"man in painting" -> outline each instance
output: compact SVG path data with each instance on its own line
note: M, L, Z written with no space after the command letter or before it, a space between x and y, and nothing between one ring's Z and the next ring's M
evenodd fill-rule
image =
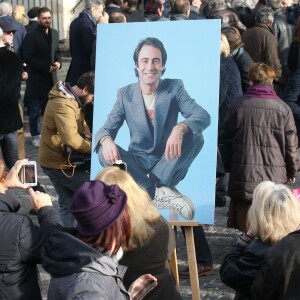
M187 197L182 195L175 187L185 176L190 166L202 148L204 142L202 133L210 124L210 116L185 90L183 82L178 79L163 79L159 78L164 74L167 58L167 54L162 42L156 38L147 38L139 42L134 52L135 73L139 80L137 83L131 84L119 89L116 102L104 125L100 128L95 137L96 147L101 165L105 167L109 166L121 159L127 163L128 171L140 185L146 189L158 208L169 209L188 220L192 220L194 216L194 207L192 201ZM129 128L131 140L127 151L118 146L114 141L125 119ZM178 123L178 117L179 113L184 117L183 121Z

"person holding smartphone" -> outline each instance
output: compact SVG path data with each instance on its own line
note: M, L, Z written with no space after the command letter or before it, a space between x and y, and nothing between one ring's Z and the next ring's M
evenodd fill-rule
M7 189L19 188L24 190L28 189L30 196L36 198L39 202L38 213L40 222L45 222L45 226L51 225L56 226L61 224L59 216L55 209L53 208L50 196L46 194L34 191L19 180L19 174L22 167L27 163L26 159L22 160L18 160L8 173L5 172L5 166L3 161L0 157L0 251L1 255L0 260L0 299L24 299L22 300L33 299L38 300L42 299L38 279L38 275L36 265L40 263L40 255L41 249L46 241L44 233L39 226L35 225L28 216L17 213L20 208L20 203L9 193L7 193Z

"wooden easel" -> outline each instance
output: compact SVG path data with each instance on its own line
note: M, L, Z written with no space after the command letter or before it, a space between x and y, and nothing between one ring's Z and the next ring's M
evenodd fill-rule
M187 222L171 221L168 223L172 226L181 226L185 228L185 235L187 251L188 265L189 267L190 281L192 293L192 300L200 300L200 292L198 272L197 265L195 249L193 229L194 226L202 226L196 222ZM179 286L178 267L176 249L175 249L171 256L170 268Z

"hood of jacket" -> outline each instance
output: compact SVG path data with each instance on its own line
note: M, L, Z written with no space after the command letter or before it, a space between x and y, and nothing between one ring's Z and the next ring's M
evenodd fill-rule
M88 271L96 271L106 275L113 276L120 275L118 271L118 264L114 259L103 254L70 234L63 232L57 232L50 235L46 244L41 253L42 261L42 265L46 271L50 273L52 277L61 277L76 273Z
M0 212L17 212L20 208L20 203L13 197L7 194L4 194L0 193Z

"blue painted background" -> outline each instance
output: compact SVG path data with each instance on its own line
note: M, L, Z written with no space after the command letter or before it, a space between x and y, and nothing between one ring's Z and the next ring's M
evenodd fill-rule
M196 209L195 220L202 224L214 224L214 216L216 161L219 87L220 39L220 20L203 20L199 21L152 22L138 23L99 24L97 31L97 43L94 120L93 127L94 135L104 123L113 106L119 88L137 81L134 72L133 52L139 41L147 37L155 37L163 41L168 57L166 64L166 71L162 78L182 79L189 95L197 101L211 115L211 124L204 132L204 146L190 168L184 180L179 183L176 188L183 194L188 196L193 202ZM125 122L116 139L116 143L126 150L129 144L129 133ZM95 177L102 168L98 161L98 157L93 151L92 160L91 180ZM169 219L168 211L161 210L161 214L167 219Z

